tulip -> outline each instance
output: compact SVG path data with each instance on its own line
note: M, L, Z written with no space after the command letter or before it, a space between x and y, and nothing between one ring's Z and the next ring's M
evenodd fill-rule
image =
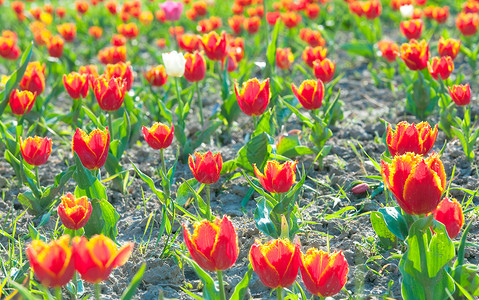
M88 135L82 129L77 128L72 140L72 151L76 153L84 167L90 170L96 170L100 168L105 164L108 154L110 139L110 135L107 128L103 131L99 129L95 129Z
M61 36L56 35L46 40L47 49L50 56L53 57L58 58L62 56L63 52L64 44L63 40Z
M440 222L445 225L447 233L451 239L454 239L459 233L464 223L464 217L461 205L457 200L453 198L452 201L446 197L439 203L439 204L433 212L434 219Z
M306 47L302 54L302 58L305 63L310 67L313 68L314 66L314 62L318 60L321 61L325 59L327 54L327 48L322 48L324 47L318 46L313 48L308 46L309 47Z
M456 19L456 26L459 30L465 36L471 36L477 33L479 22L479 15L476 13L466 13L460 12L462 13L459 13Z
M84 1L75 1L75 7L78 13L83 14L85 14L87 11L89 6L88 2Z
M136 24L134 23L126 23L128 24L123 23L117 26L117 31L126 38L128 39L132 39L137 37L139 33L139 30Z
M261 184L268 192L273 193L284 193L288 192L294 183L296 178L295 173L296 166L297 162L292 162L288 161L281 165L277 161L272 160L268 161L264 170L264 176L255 165L257 164L253 164L255 174Z
M125 81L126 87L127 92L131 89L133 81L133 74L130 63L119 62L115 64L108 64L106 68L105 73L107 79L116 78L120 78Z
M72 278L75 272L73 253L72 248L70 245L70 237L66 235L54 240L47 244L41 240L35 240L27 247L26 252L29 261L35 275L42 284L48 287L58 288L67 284Z
M244 16L242 15L234 15L228 19L228 24L235 34L238 35L240 34L242 30L242 26L244 21Z
M178 44L180 48L188 52L192 53L200 49L201 45L201 40L199 36L195 34L182 34L178 39Z
M451 57L447 56L443 57L436 57L432 58L431 62L428 62L428 68L429 72L433 78L437 80L438 80L440 76L442 80L446 80L450 75L454 69L454 63Z
M277 48L276 53L276 65L281 69L285 70L289 69L294 61L294 57L292 52L290 48Z
M305 13L308 18L312 20L317 18L320 12L320 7L318 4L314 3L311 3L306 6Z
M313 66L314 70L314 74L316 78L321 80L323 83L327 83L331 81L333 79L335 72L335 68L336 66L334 61L331 61L327 58L323 59L325 60L320 61L318 60L314 61Z
M166 74L169 76L176 77L182 77L185 71L185 65L186 61L185 58L182 53L179 53L175 51L173 51L169 53L162 53L162 56L163 62L165 66Z
M422 32L423 24L422 20L420 19L411 19L413 20L402 21L400 24L400 29L403 35L408 39L416 39L420 38Z
M34 137L28 137L24 142L20 136L20 146L23 159L29 164L33 166L37 166L45 164L49 157L51 153L52 149L52 140L47 137L44 138L36 136Z
M288 29L294 28L294 27L298 26L302 19L301 15L297 13L292 11L288 11L288 12L281 13L280 17L283 22Z
M63 80L64 86L67 92L72 99L86 98L89 88L89 76L85 74L81 74L74 72L67 75L63 74Z
M260 83L258 79L254 78L243 83L241 91L239 91L238 83L235 83L235 91L237 100L241 110L248 116L258 116L264 113L268 105L270 100L270 96L269 79L267 79L261 83Z
M246 31L250 34L253 34L257 33L260 27L261 23L261 19L257 16L252 16L254 17L246 18L244 19L243 26Z
M210 151L203 155L199 154L198 152L194 153L195 158L193 161L193 156L190 155L188 161L190 169L198 182L203 183L208 185L217 182L219 179L222 167L223 162L222 157L220 153L214 154Z
M46 67L38 62L30 62L27 67L23 76L19 84L20 88L23 90L27 90L38 95L42 93L45 88L45 76L44 72Z
M98 71L98 69L96 65L83 65L85 66L80 66L78 73L81 75L86 74L91 79L90 82L94 79L95 79L99 76Z
M124 46L126 44L127 40L123 35L119 34L113 34L113 35L110 42L112 46Z
M153 86L162 87L167 81L168 76L167 75L165 69L163 65L159 65L155 67L151 67L145 74L144 72L144 76L149 83Z
M5 58L9 57L10 53L15 45L15 40L11 38L7 38L2 36L0 36L0 56L1 56Z
M409 43L405 43L401 45L400 54L401 57L409 69L414 71L421 70L427 67L427 63L429 58L429 46L425 40L422 40L420 43L413 39Z
M383 58L384 57L387 61L392 62L394 62L399 54L399 46L395 43L391 41L387 40L382 40L377 44Z
M19 91L18 89L14 89L10 96L9 105L13 114L21 116L30 112L34 104L36 97L37 93L35 92L33 93L27 90L23 91Z
M100 50L98 54L98 59L104 64L114 64L120 62L125 62L126 60L126 48L125 46L121 46L117 47L115 46L113 47L107 47L103 49Z
M134 244L130 242L118 249L115 243L109 238L103 235L95 235L89 241L84 237L74 237L73 242L75 268L80 274L83 280L88 281L86 282L97 284L103 281L107 280L112 270L117 267L125 264L132 252Z
M386 142L391 156L402 155L408 152L411 152L418 155L425 155L432 149L438 133L438 125L435 126L434 131L427 122L422 122L416 125L403 121L398 124L394 133L392 130L390 124L388 124Z
M77 230L85 226L89 219L92 212L92 206L87 197L85 196L76 198L73 194L69 193L61 197L61 202L57 210L59 216L64 226L69 229L73 230Z
M174 127L171 122L171 128L164 124L158 122L153 124L153 125L149 130L147 127L143 126L142 130L145 140L151 148L156 150L160 149L164 149L170 146L172 142L174 134Z
M183 229L185 243L194 261L203 269L210 272L226 270L232 266L237 260L239 253L238 238L234 226L227 216L224 216L222 220L216 217L214 222L210 222L206 220L201 221L194 224L194 232L192 236L184 224Z
M226 35L224 32L220 35L213 31L208 34L204 35L201 40L206 56L211 60L222 61L226 57L227 53L227 48Z
M454 60L459 52L461 44L461 41L459 40L454 39L450 38L448 39L444 39L441 35L438 45L438 51L440 56L442 57L446 56L450 56L452 60Z
M88 31L90 36L96 39L98 39L102 36L103 32L103 29L101 27L95 26L91 26Z
M461 85L463 84L459 85L453 85L452 87L448 87L450 96L456 105L463 106L469 104L471 100L471 93L470 89L469 84Z
M125 81L121 78L117 78L119 77L109 79L104 75L98 77L93 81L92 86L94 92L97 99L99 105L102 110L109 111L115 111L119 109L123 103L127 87Z
M405 18L412 18L414 11L414 6L412 5L401 5L399 9L402 17Z
M176 21L180 19L184 6L182 2L168 1L166 1L160 4L160 8L164 11L166 20L171 21Z
M326 43L326 42L322 36L320 31L315 31L308 28L302 28L300 31L300 36L301 40L302 40L309 44L310 47L319 47L317 46L324 47Z
M253 244L250 250L249 258L254 270L263 284L268 287L274 289L287 287L293 284L297 276L297 275L301 261L301 253L299 241L293 244L287 239L277 239L269 241L265 244L261 244L261 242L257 241Z
M321 297L328 297L339 293L346 283L349 266L342 252L342 251L331 253L324 252L314 248L309 248L306 254L302 254L300 264L301 275L306 288L312 294Z
M194 54L188 53L185 54L185 61L186 59L184 76L187 81L192 82L197 82L203 80L205 76L206 72L206 63L203 57L197 50Z
M441 200L441 196L445 188L446 180L444 167L438 155L434 153L425 159L419 155L409 152L403 155L397 155L390 164L382 160L381 167L381 171L385 184L394 195L400 207L409 215L419 215L432 212L437 206Z
M324 86L321 80L313 81L315 80L304 80L298 89L293 82L291 86L293 92L298 100L304 108L309 110L313 110L317 109L321 107L324 94Z
M58 31L67 42L71 42L75 39L77 32L76 25L73 23L64 23L56 26Z
M281 17L281 13L277 11L273 11L275 12L267 12L266 15L266 20L270 26L274 26L279 18Z

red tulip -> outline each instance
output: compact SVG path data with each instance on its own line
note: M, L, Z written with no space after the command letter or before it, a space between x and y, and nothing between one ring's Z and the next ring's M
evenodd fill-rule
M119 62L115 64L109 64L106 66L105 73L104 73L107 79L117 78L121 78L125 82L126 86L126 90L129 91L131 89L133 81L133 73L129 62L127 63L121 62Z
M89 76L85 74L82 75L75 72L73 72L67 75L63 74L63 82L66 90L72 99L86 98L89 88Z
M298 100L305 109L312 110L317 109L321 107L324 94L324 86L321 80L313 81L315 80L304 80L298 89L293 82L291 86L293 92Z
M226 270L234 264L238 257L239 253L238 238L234 227L231 221L225 215L222 220L216 218L214 223L206 220L194 224L194 232L192 236L184 224L183 229L185 243L194 261L203 269L210 272Z
M10 94L9 105L13 114L22 116L20 115L28 114L31 110L33 107L36 97L37 93L36 92L32 93L32 92L26 90L24 91L20 91L16 89Z
M442 57L446 56L450 56L452 60L454 60L459 52L461 44L461 41L459 40L454 39L450 38L448 39L444 39L441 35L438 45L438 51L440 56Z
M77 33L77 29L75 24L73 23L65 23L57 25L57 29L58 31L67 42L72 42L75 38Z
M144 72L144 76L149 83L153 86L161 87L162 86L167 82L168 77L166 73L165 68L163 65L159 65L155 67L151 67L145 74Z
M349 266L342 252L327 253L311 247L306 254L301 254L301 262L300 266L302 279L308 291L314 295L321 297L328 297L339 293L346 283Z
M331 61L327 58L323 59L325 60L320 61L318 60L314 61L313 66L314 70L314 74L316 78L321 80L323 83L327 83L331 81L334 77L335 71L336 66L334 61Z
M223 162L221 154L219 153L213 155L211 151L210 151L203 155L194 152L195 157L195 161L190 154L188 161L190 169L198 182L206 184L210 184L214 183L218 181L220 176Z
M209 59L222 61L226 57L227 53L227 48L226 35L224 32L220 35L213 31L208 34L204 35L201 40L206 55Z
M240 92L237 82L235 85L235 91L237 100L241 110L247 115L252 116L258 116L264 113L269 103L270 97L269 78L262 82L261 84L258 79L254 78L243 83L243 86Z
M105 163L108 155L110 139L110 136L107 128L103 131L97 128L88 135L78 127L72 139L72 151L76 153L81 161L84 167L88 169L93 170L101 168Z
M287 287L293 284L296 279L301 260L301 253L299 241L295 244L292 244L288 239L275 239L277 240L272 240L265 244L261 244L258 240L253 244L250 251L249 258L254 270L258 275L262 283L266 286L274 289Z
M171 122L171 130L167 125L157 122L149 129L143 125L142 131L144 135L145 140L151 148L156 150L160 149L164 149L170 146L172 142L174 134L174 127Z
M70 245L70 237L66 235L58 239L54 240L47 244L41 240L33 240L26 250L27 256L35 275L42 284L46 286L55 288L65 286L72 278L75 271L72 247Z
M431 62L428 62L428 68L429 72L433 78L437 80L438 80L440 76L442 80L446 80L450 75L454 69L454 63L451 57L447 56L443 57L436 57L432 58Z
M422 40L420 43L413 39L409 43L405 43L401 45L401 51L400 55L402 59L410 70L416 71L417 70L421 70L427 67L429 56L429 46L425 40Z
M285 70L289 69L294 61L294 57L292 52L290 48L277 48L276 53L276 65L281 69Z
M109 111L115 111L119 109L123 103L127 87L125 81L121 78L117 77L109 79L104 75L98 77L93 81L92 86L94 92L97 99L99 105L102 110Z
M19 84L19 85L22 90L27 90L38 95L42 93L45 88L45 76L44 72L46 67L38 62L30 62L27 66L26 70Z
M395 131L392 131L390 124L388 124L386 142L391 156L402 155L408 152L412 152L419 155L425 155L432 149L438 133L438 126L436 125L433 130L432 130L430 125L426 122L422 122L416 125L404 121L397 124Z
M44 138L36 136L34 137L28 137L24 142L21 137L19 141L22 155L23 159L30 165L37 166L45 164L49 157L51 153L52 149L52 140L47 137Z
M403 35L408 39L419 39L421 35L423 26L423 21L420 19L412 19L410 20L402 21L400 24L400 29Z
M118 249L115 243L109 238L102 235L95 235L89 241L83 236L74 238L73 243L75 263L75 268L81 275L82 279L90 283L98 283L107 280L112 270L117 267L125 264L132 252L134 244L130 242Z
M377 43L380 52L381 50L382 57L384 57L387 61L392 62L396 61L396 59L399 54L399 46L395 43L391 41L387 40L383 40Z
M76 198L73 194L69 193L61 197L61 202L57 210L60 218L64 226L69 229L73 230L77 230L85 226L89 219L92 212L92 206L87 197L85 196Z
M469 104L471 100L471 93L470 89L469 84L464 84L466 85L453 85L452 87L448 87L450 95L452 99L456 104L457 105L461 106Z
M273 193L284 193L288 192L294 183L296 178L295 174L295 170L297 162L292 162L288 161L281 165L277 161L269 160L264 170L264 176L258 169L254 163L253 165L255 174L261 184L268 192Z
M194 54L186 53L184 57L186 59L184 76L187 81L191 82L197 82L202 80L205 78L206 70L206 63L204 58L199 52L195 51Z
M476 13L464 13L462 12L457 15L456 22L456 26L459 30L465 36L471 36L477 33L479 22L479 15Z
M436 153L425 159L419 155L409 152L403 155L397 155L390 164L382 161L381 166L383 179L385 184L394 195L400 207L409 215L419 215L429 213L435 209L439 203L446 184L446 178L443 164Z
M446 197L439 203L439 204L433 212L434 219L440 222L445 225L447 233L451 239L454 239L459 233L464 223L464 217L461 205L457 200L453 198L452 201Z

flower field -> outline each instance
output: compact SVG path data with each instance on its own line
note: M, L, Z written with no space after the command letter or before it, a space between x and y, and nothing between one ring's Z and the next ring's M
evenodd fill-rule
M479 1L387 0L181 0L177 1L135 0L18 1L0 0L0 193L0 299L403 299L407 300L472 299L479 298L479 191L477 80Z

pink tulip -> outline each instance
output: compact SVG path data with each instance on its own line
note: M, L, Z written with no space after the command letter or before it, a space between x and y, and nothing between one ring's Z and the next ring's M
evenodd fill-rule
M166 20L171 21L175 21L179 20L183 10L183 6L184 6L182 2L169 1L165 1L165 2L160 4L160 8L164 11Z

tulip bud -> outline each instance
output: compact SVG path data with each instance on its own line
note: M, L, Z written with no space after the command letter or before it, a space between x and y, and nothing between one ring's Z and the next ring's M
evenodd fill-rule
M413 39L409 43L405 43L401 45L401 55L400 53L402 59L410 70L414 71L423 69L427 67L427 63L429 58L429 46L425 40L422 40L420 43Z
M186 61L182 53L179 53L175 51L173 51L169 53L162 53L163 63L164 63L166 72L168 76L177 77L182 77L185 71L185 65Z
M411 19L413 20L402 21L400 24L400 29L403 35L408 39L419 39L421 35L423 26L423 21L420 19Z
M185 54L185 61L186 59L184 78L190 82L197 82L203 80L205 76L206 72L206 63L203 57L197 50L194 54L188 53Z
M438 80L440 76L442 80L446 80L450 75L454 69L454 63L451 57L447 56L443 57L436 57L432 58L431 62L428 62L428 68L429 72L433 78L437 80Z
M180 19L183 9L184 6L182 2L178 1L179 2L171 1L166 1L160 4L160 8L164 11L165 15L165 19L169 21L176 21Z
M254 78L243 83L242 89L240 91L237 83L235 83L235 91L237 99L239 105L241 110L247 115L252 116L258 116L264 113L268 105L270 100L270 96L269 79L267 79L261 84L258 79Z
M254 163L253 165L255 174L261 184L268 192L273 193L284 193L288 192L294 183L296 178L295 173L296 166L297 162L292 162L288 161L281 165L277 161L271 160L268 161L264 170L264 175L258 169Z
M461 44L461 41L459 40L454 39L450 38L451 39L444 39L441 35L438 45L438 51L440 56L442 57L446 56L450 56L452 60L454 60L459 52Z
M407 19L408 18L412 18L414 11L414 6L412 5L402 5L399 9L402 17Z
M210 151L203 155L198 153L194 153L195 159L190 155L188 161L189 166L195 178L198 182L206 184L210 184L214 183L218 181L220 176L223 162L221 154L219 153L214 154Z
M167 125L157 122L149 129L143 125L142 131L144 135L145 140L151 148L156 150L160 149L164 149L170 146L172 142L174 134L174 127L171 122L171 130Z
M77 128L72 140L72 151L77 154L84 167L90 170L100 169L105 163L108 155L110 139L110 136L107 128L103 131L99 129L93 130L89 135L79 128Z
M34 137L28 137L24 142L20 136L20 147L23 159L30 165L37 166L45 164L49 157L51 153L52 149L52 140L47 137L44 138L36 136Z
M145 74L144 72L144 76L149 83L153 86L162 87L167 81L168 76L167 75L165 69L163 65L159 65L155 67L151 67Z
M471 93L470 89L469 84L464 84L466 85L453 85L452 87L448 87L450 96L455 103L456 105L463 106L469 104L471 100Z
M109 79L104 75L98 77L93 81L92 86L94 92L97 99L99 105L102 110L107 111L115 111L119 109L123 103L126 91L126 84L123 79L118 77Z
M194 261L203 269L210 272L226 270L232 266L238 258L239 253L238 238L234 226L227 216L224 216L222 220L216 218L214 223L206 220L194 224L194 232L192 236L183 223L183 230L185 243Z
M388 124L386 141L389 151L392 156L401 155L411 152L420 155L425 155L432 149L438 133L438 126L436 125L433 130L432 130L430 125L426 122L422 122L416 125L404 121L397 124L396 129L393 133L390 124Z
M294 57L292 52L290 48L277 48L276 53L276 65L281 69L285 70L289 69L294 61Z
M324 94L324 86L321 80L313 81L315 80L304 80L298 89L293 82L291 86L293 92L298 100L305 109L312 110L317 109L321 107Z
M77 198L73 194L69 193L66 195L61 197L61 202L57 210L60 218L64 226L69 229L73 230L77 230L85 226L89 219L92 212L92 206L87 197L85 196Z
M314 70L314 74L316 78L321 80L323 83L327 83L331 81L333 79L335 72L335 62L331 61L327 58L323 59L325 60L320 61L318 60L314 61L313 66Z
M34 104L36 97L37 93L35 92L33 93L27 90L23 91L20 91L16 89L10 94L9 105L13 114L17 115L21 115L28 114L31 110Z
M66 90L72 99L79 99L80 97L84 98L87 96L89 88L89 76L85 74L84 75L74 72L67 75L65 73L63 76L63 82Z
M464 223L464 217L461 205L457 200L453 198L452 201L446 197L439 203L433 213L434 219L440 222L445 225L447 233L451 239L454 239L459 233Z

